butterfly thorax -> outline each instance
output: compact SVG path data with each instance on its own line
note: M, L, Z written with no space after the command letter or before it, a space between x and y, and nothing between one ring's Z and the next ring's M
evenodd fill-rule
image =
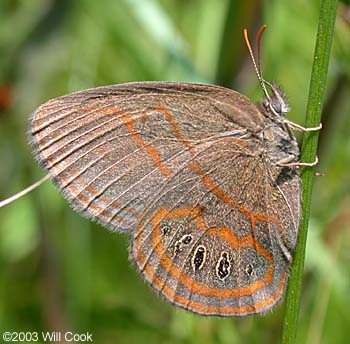
M278 165L278 163L283 161L294 162L298 161L299 157L299 150L297 142L290 128L283 118L290 111L290 107L286 99L286 97L282 89L276 84L272 82L265 81L265 84L269 87L271 94L266 96L263 102L256 105L265 118L265 122L264 129L258 134L263 141L263 150L269 160Z
M290 162L297 162L299 159L299 150L297 142L294 136L289 129L285 123L269 119L267 122L265 127L260 134L261 138L263 141L263 151L265 156L271 161L277 165L281 162L287 161Z

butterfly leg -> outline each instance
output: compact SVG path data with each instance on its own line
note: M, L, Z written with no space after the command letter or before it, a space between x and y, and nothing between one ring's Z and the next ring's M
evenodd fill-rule
M307 128L286 119L283 121L286 123L295 130L297 130L303 132L318 131L322 129L322 123L320 123L317 127L313 127Z
M309 163L310 162L291 162L293 161L295 157L294 155L290 155L290 156L284 159L280 160L277 164L278 166L285 167L310 167L314 166L318 164L318 157L316 156L314 161Z

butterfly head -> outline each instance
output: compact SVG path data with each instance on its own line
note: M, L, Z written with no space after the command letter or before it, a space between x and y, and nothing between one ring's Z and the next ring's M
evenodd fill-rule
M290 111L290 107L286 99L286 97L284 93L278 85L272 82L267 81L263 79L263 84L268 86L271 92L270 96L265 88L267 87L263 87L264 92L265 94L265 98L263 103L265 108L268 112L272 112L275 116L284 116Z

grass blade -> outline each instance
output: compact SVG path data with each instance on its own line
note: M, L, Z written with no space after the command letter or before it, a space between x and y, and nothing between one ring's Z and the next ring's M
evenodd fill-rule
M286 344L295 343L298 326L298 318L304 263L308 224L310 215L310 208L312 192L313 178L313 172L314 168L305 168L302 172L302 219L300 225L299 235L292 266L289 284L287 290L285 302L285 309L282 332L282 338L281 343ZM332 43L338 0L323 0L321 4L319 23L314 56L314 60L311 78L306 116L305 127L315 127L320 123L325 91L330 53ZM310 162L314 161L316 155L318 139L318 132L305 132L302 143L302 148L301 161L306 162Z

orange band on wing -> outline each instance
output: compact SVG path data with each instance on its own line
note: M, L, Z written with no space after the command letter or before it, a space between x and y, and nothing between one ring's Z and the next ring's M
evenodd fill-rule
M149 144L145 143L140 135L137 131L134 125L132 116L125 112L120 109L111 107L109 108L87 107L83 107L84 111L93 111L101 113L105 115L118 115L125 125L132 138L137 145L145 150L150 156L161 173L167 176L173 175L169 168L165 166L162 162L161 156L157 150ZM141 112L141 119L144 121L145 112Z
M271 305L275 303L281 296L284 289L284 282L286 277L286 273L282 272L279 284L274 294L273 294L266 298L251 305L246 305L242 306L234 307L227 306L223 307L206 305L195 302L175 293L176 292L166 285L164 287L164 283L162 280L155 276L153 268L149 265L145 266L145 270L149 276L154 276L153 283L160 287L164 293L168 296L170 300L174 300L175 302L193 310L199 313L210 314L240 314L255 313L262 309L267 308Z
M257 221L268 221L276 223L280 229L280 224L278 220L273 216L262 214L255 214L244 207L240 205L233 199L227 195L225 193L206 173L199 165L194 162L189 163L189 168L197 174L202 176L203 184L212 192L225 203L236 207L240 212L249 218L253 228L254 228ZM180 130L177 125L170 111L160 104L156 107L157 110L162 112L171 126L173 130L175 137L185 145L192 156L195 153L193 148L183 137ZM247 146L245 142L239 139L232 137L227 137L223 139L228 139L244 147Z
M199 208L185 207L169 211L164 208L157 211L153 217L151 222L153 227L152 236L153 247L159 258L162 266L170 275L179 280L181 284L199 294L207 296L224 298L233 297L239 297L251 294L271 283L274 269L273 262L273 258L270 253L265 250L251 235L239 239L233 232L226 228L209 228L203 227L204 222ZM253 247L257 247L260 254L269 261L271 265L267 270L264 279L256 281L252 284L244 287L227 289L214 288L210 288L203 284L197 282L193 279L183 273L178 267L174 265L171 259L167 256L164 246L161 241L160 222L163 219L171 219L175 217L186 217L191 216L192 220L196 225L199 230L206 230L211 231L217 235L221 235L223 239L236 248ZM141 235L139 235L136 243L138 258L141 264L145 262L145 258L141 250ZM148 276L153 280L157 279L153 272ZM138 230L142 230L142 224Z
M135 126L134 127L132 116L129 115L125 113L121 117L121 119L124 123L126 125L127 129L132 136L133 139L136 144L146 150L146 152L150 155L153 160L155 164L161 172L163 174L166 176L171 176L172 174L168 167L165 166L162 162L162 160L159 153L150 145L145 143L142 138L140 134L136 131Z
M89 208L91 213L92 213L97 217L103 215L116 219L122 223L131 225L135 222L131 222L117 215L112 213L112 209L105 208L100 206L101 205L91 203L91 199L83 195L83 191L87 192L93 196L92 198L96 197L107 205L108 203L115 208L121 210L125 211L137 218L140 214L133 208L128 206L124 206L120 203L112 200L102 194L91 185L90 185L83 180L78 170L77 170L72 166L70 166L72 173L73 178L68 179L63 175L60 176L60 180L59 184L63 190L69 190L69 194L72 195L72 198L77 198L81 203L83 207ZM82 190L77 187L72 181L77 181L83 188Z

